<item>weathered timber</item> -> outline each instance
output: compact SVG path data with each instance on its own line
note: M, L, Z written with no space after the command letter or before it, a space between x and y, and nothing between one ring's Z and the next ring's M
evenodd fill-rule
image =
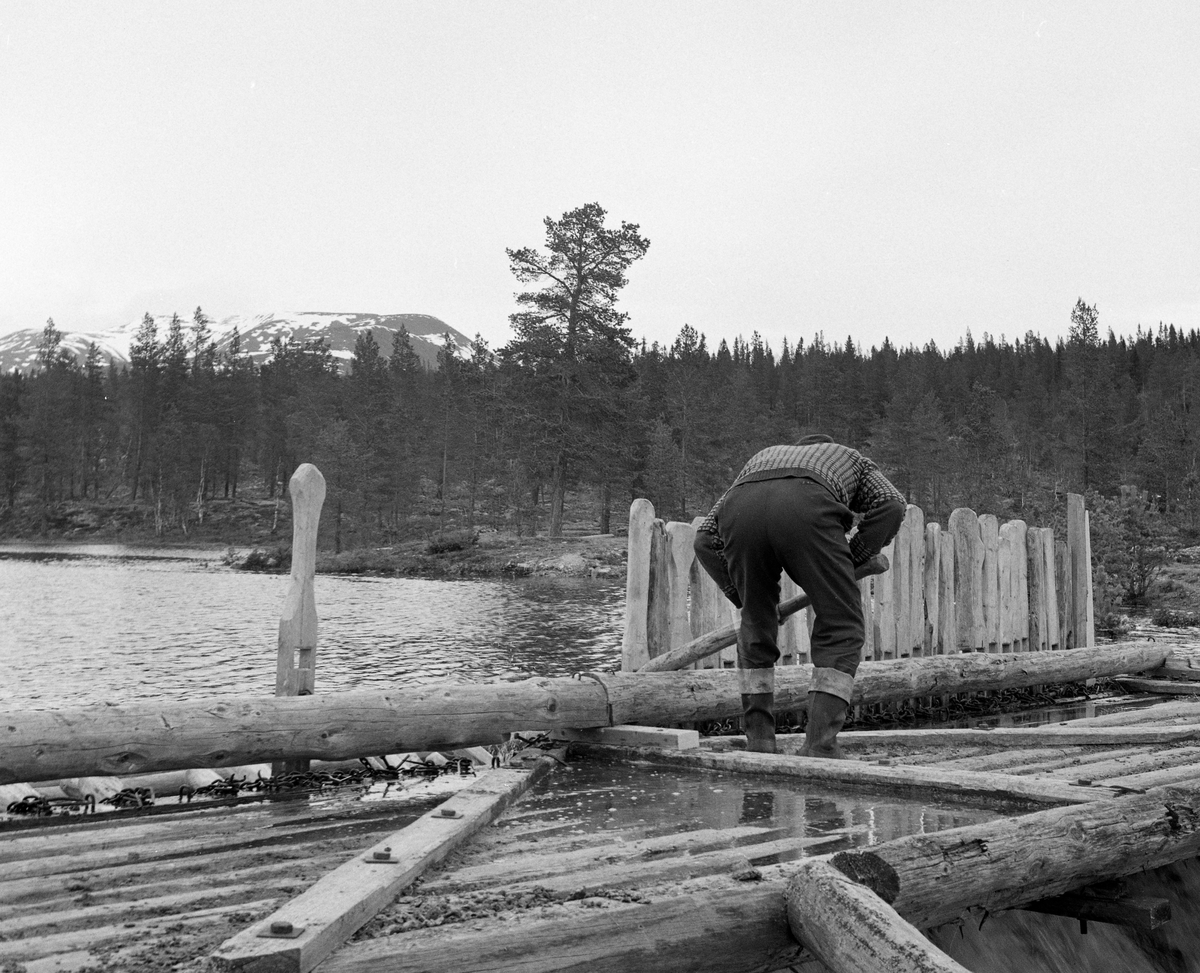
M1154 897L1121 895L1112 897L1090 894L1086 890L1081 893L1076 893L1050 898L1024 906L1025 910L1077 919L1083 922L1094 921L1115 924L1147 932L1154 930L1171 919L1171 903L1168 899Z
M954 546L954 598L956 609L957 634L954 644L961 652L974 652L984 648L983 589L982 585L984 552L978 516L970 508L958 508L951 512L948 522L948 531Z
M564 918L422 930L350 945L326 961L321 973L484 973L549 973L555 971L610 973L651 968L660 973L715 969L728 973L755 973L783 968L810 955L789 933L784 898L787 882L797 866L763 867L763 882L690 893L684 885L677 896L628 909L582 910ZM872 847L869 853L896 873L898 892L891 906L909 923L921 930L953 921L974 906L994 911L1022 906L1113 878L1195 857L1200 851L1200 784L1037 812L1021 817L898 839Z
M628 757L667 766L694 768L823 782L829 785L897 794L905 793L966 799L995 800L1054 805L1087 803L1116 796L1119 791L1101 786L1082 786L1064 781L1004 774L948 770L940 766L923 767L907 764L901 766L881 765L851 760L827 760L819 758L740 751L718 752L701 750L687 751L670 751L651 748L629 748ZM572 749L586 750L591 744L573 744Z
M963 653L929 658L864 662L857 671L852 702L857 705L903 700L921 696L1006 689L1106 677L1156 666L1166 655L1169 647L1157 642L1132 642L1094 647L1073 652L1018 653ZM739 715L740 699L727 671L688 670L680 672L653 672L593 674L607 688L613 723L645 723L650 713L656 723L677 724ZM775 698L777 712L805 709L812 666L777 667L775 674Z
M915 747L976 745L1003 747L1038 745L1048 747L1085 745L1094 746L1132 746L1140 744L1167 744L1200 739L1200 725L1161 727L1118 728L1096 727L1067 727L1049 725L1044 727L979 729L942 728L844 732L838 737L843 746L851 748L909 746ZM780 737L777 741L781 749L793 746L798 749L803 742L797 733Z
M1200 695L1200 682L1184 680L1128 677L1124 677L1116 680L1123 689L1134 692L1152 693L1162 695Z
M983 627L982 646L986 651L997 652L1002 650L1000 614L1008 599L1002 596L1000 584L1000 530L998 518L991 514L982 514L978 516L981 546L983 554L982 565L981 598L983 614Z
M211 969L252 973L306 973L331 954L402 889L429 867L491 821L555 765L553 757L542 757L528 770L492 770L404 829L382 839L325 876L267 918L225 942L210 958ZM277 928L278 923L301 932L294 938L267 938L260 933Z
M507 731L611 725L605 689L595 680L561 678L481 685L443 683L384 692L355 692L296 697L225 698L178 704L145 703L4 714L0 720L0 783L42 780L99 773L119 775L192 767L220 767L301 757L331 760L378 754L460 748L501 742Z
M326 494L325 479L313 464L304 463L297 468L289 482L293 513L293 538L290 582L279 624L277 650L276 696L311 695L314 691L318 628L314 586L317 540L321 508ZM301 759L292 759L278 764L274 769L276 773L301 773L308 770L308 761Z
M699 731L688 729L625 725L609 727L601 727L586 729L559 729L550 731L551 738L571 742L581 742L614 746L651 746L672 749L696 749L700 746Z
M649 603L651 543L651 527L655 519L653 505L646 499L635 499L631 506L629 518L625 624L622 650L623 668L636 669L649 658L648 649L647 615Z
M735 644L737 640L738 626L729 625L715 631L707 633L678 647L651 659L638 668L637 672L662 672L681 669L726 647ZM812 602L804 593L779 604L779 616L781 620L790 616L805 608ZM854 570L857 579L887 571L889 565L885 557L877 556Z
M792 934L833 973L860 973L865 970L902 971L906 973L971 973L967 969L942 952L906 921L874 890L842 872L828 860L821 858L803 862L787 886L787 917Z
M1200 681L1200 668L1195 668L1188 664L1189 660L1176 660L1168 657L1164 665L1146 672L1143 677L1149 680L1165 680Z
M191 767L218 767L292 758L335 760L374 754L461 748L499 742L508 731L653 724L672 725L727 717L741 712L736 670L685 670L676 672L588 674L585 678L528 679L520 682L477 685L437 684L385 692L355 692L296 697L232 698L173 704L151 703L0 713L0 785L100 774L119 776ZM1109 676L1161 666L1169 650L1163 643L1135 642L1053 653L969 654L863 663L856 678L852 702L867 704L938 694L1002 689ZM780 712L805 708L812 666L787 666L776 670L776 704Z

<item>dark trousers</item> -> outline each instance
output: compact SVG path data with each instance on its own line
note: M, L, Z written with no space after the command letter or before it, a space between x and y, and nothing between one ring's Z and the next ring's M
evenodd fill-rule
M729 492L721 508L719 526L730 575L743 604L739 637L739 667L757 669L773 667L779 656L777 644L781 572L785 572L811 599L815 620L811 636L811 656L814 667L835 669L851 676L856 672L865 636L860 596L846 534L853 522L852 513L822 483L806 478L788 477L743 483Z

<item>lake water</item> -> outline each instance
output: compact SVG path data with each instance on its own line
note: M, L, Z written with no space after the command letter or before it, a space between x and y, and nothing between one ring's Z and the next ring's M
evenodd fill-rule
M8 706L46 708L83 703L274 693L278 620L289 577L237 572L221 564L219 551L151 550L102 545L49 548L5 544L0 547L0 682ZM315 581L319 624L317 692L389 687L458 678L482 681L513 674L556 676L619 667L624 604L623 583L561 577L503 580L444 581L319 575Z

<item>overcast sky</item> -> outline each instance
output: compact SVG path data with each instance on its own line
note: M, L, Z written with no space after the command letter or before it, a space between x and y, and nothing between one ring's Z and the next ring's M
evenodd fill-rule
M1101 333L1166 323L1200 329L1200 2L800 2L796 0L373 2L0 2L0 334L54 319L62 330L88 330L201 305L211 315L307 310L428 313L498 346L508 341L515 285L504 249L543 243L542 220L594 200L652 241L620 299L636 336L669 344L686 322L716 341L758 331L774 346L823 331L828 341L952 346L966 333L1064 335L1077 297L1099 306Z

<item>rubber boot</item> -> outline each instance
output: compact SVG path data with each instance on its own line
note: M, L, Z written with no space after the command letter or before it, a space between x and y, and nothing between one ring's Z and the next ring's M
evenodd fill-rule
M751 752L776 753L775 726L773 714L773 693L757 693L755 694L742 694L743 718L743 726L747 741L746 749Z
M836 759L844 759L844 754L840 745L837 741L837 735L844 725L848 711L848 704L840 697L827 693L814 691L808 694L808 718L805 743L797 753L802 756Z

